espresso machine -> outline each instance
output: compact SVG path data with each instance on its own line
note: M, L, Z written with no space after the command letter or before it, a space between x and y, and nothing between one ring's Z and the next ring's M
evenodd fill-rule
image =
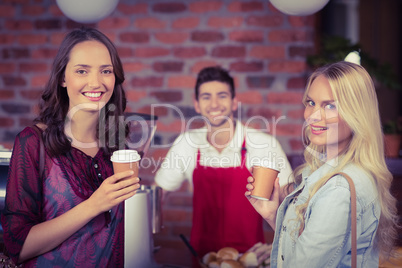
M153 256L155 249L153 241L153 234L159 232L161 227L161 203L162 193L161 188L153 185L141 185L141 187L133 197L125 201L125 250L124 254L125 262L124 268L148 268L160 267L155 261ZM156 130L156 123L157 117L149 115L137 113L127 113L125 116L125 122L128 127L129 133L126 142L126 146L130 149L137 150L143 160L146 155ZM139 165L139 176L141 176L141 159Z

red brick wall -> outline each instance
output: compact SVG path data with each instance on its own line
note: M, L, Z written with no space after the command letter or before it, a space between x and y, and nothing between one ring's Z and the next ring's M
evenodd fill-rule
M180 112L187 121L195 114L192 103L196 73L202 68L209 65L220 65L230 70L236 81L237 95L241 103L237 116L244 122L255 116L262 116L272 124L267 131L277 136L287 154L301 153L302 149L301 140L302 111L301 98L307 74L305 56L314 51L315 16L301 17L287 16L277 11L267 0L241 1L225 1L221 0L203 1L165 0L141 1L121 0L116 10L108 17L92 25L107 34L117 46L124 65L126 77L125 86L129 102L127 110L133 112L154 113L159 116L155 144L167 144L175 138L184 126L181 121ZM0 8L0 142L9 146L13 142L15 134L31 123L37 112L38 99L49 74L50 66L65 32L81 25L66 18L52 0L1 0ZM163 246L156 258L160 261L187 265L190 258L187 250L177 235L181 233L189 236L191 225L191 195L186 184L181 190L171 194L164 208L164 230L155 237L155 244ZM141 174L150 184L156 165L169 149L152 146L148 155L152 161L148 168L144 168ZM261 129L261 121L255 120L250 124ZM277 119L276 129L271 128ZM272 235L267 228L267 238ZM156 103L160 106L152 108ZM176 109L165 105L173 105Z

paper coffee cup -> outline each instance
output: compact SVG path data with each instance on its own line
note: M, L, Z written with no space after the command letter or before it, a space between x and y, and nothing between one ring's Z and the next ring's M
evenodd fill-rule
M134 172L133 177L138 177L139 162L141 158L137 151L135 150L118 150L114 152L113 153L110 160L112 161L113 165L114 173L117 173L129 170L133 170Z
M263 161L258 165L254 165L252 171L253 176L254 180L253 184L254 188L251 193L251 197L258 199L265 200L269 200L271 196L274 186L275 179L277 178L280 169L276 166L274 162Z

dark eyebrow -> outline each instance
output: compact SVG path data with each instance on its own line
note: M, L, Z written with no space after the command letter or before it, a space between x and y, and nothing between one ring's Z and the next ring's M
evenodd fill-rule
M209 96L212 94L208 93L204 93L206 92L202 93L201 92L200 96L208 95Z
M90 65L82 64L77 64L73 67L78 67L91 68L91 67ZM99 66L102 68L110 67L113 67L113 65L109 64L106 64L104 65Z
M225 91L221 92L218 92L218 95L230 95L230 93Z

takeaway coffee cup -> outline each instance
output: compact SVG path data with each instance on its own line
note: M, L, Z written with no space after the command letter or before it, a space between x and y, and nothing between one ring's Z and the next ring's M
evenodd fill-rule
M273 163L275 162L263 161L258 165L254 165L252 171L254 182L253 184L254 188L251 193L251 197L258 199L265 200L269 200L271 196L274 186L274 182L278 175L279 171L278 167Z
M117 150L112 154L111 158L112 164L113 162L114 173L117 173L122 172L128 170L133 170L134 172L133 177L138 177L139 162L141 158L139 154L136 150Z

